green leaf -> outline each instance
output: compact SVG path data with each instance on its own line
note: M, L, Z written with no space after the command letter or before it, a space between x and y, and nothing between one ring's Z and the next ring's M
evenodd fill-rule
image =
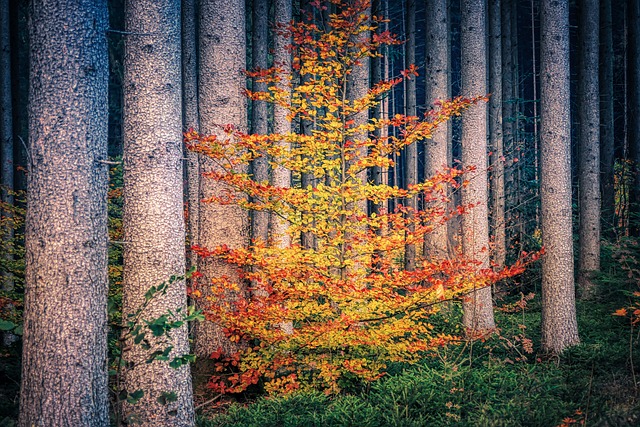
M137 403L144 395L144 391L142 390L137 390L134 392L129 394L127 398L127 402L133 405Z
M17 326L13 322L5 320L0 320L0 330L3 331L9 331L15 328Z
M20 335L19 336L23 335L23 325L19 325L14 329L13 333L16 335Z
M160 404L165 405L169 403L177 401L178 397L176 393L174 392L162 392L160 396L156 399Z

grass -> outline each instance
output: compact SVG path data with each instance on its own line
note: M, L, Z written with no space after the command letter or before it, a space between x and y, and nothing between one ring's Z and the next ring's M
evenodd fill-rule
M449 347L413 366L392 366L385 378L373 384L366 390L355 389L335 397L328 397L320 393L300 393L284 397L260 397L244 404L234 403L215 415L199 418L200 427L336 426L382 427L443 426L548 426L571 425L608 426L631 426L640 424L640 407L636 398L638 390L633 372L640 372L638 338L630 328L628 319L611 316L614 310L626 304L622 290L609 289L606 298L578 303L578 318L582 343L566 351L561 358L547 359L538 354L540 346L540 317L539 296L532 300L524 313L498 314L496 319L501 327L501 333L483 342ZM527 353L524 338L532 339L534 353Z

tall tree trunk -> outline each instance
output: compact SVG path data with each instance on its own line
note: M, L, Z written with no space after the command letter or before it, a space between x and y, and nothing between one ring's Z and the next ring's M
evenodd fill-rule
M288 25L292 18L292 4L291 0L274 0L274 13L276 25L276 30L274 36L274 42L273 65L282 68L282 79L279 85L280 88L288 91L290 97L291 90L288 79L292 72L292 64L291 53L287 48L291 42L291 37L282 33L278 28L281 30ZM270 218L270 227L272 238L282 247L286 247L290 244L291 238L287 233L288 223L273 213ZM287 118L289 111L285 108L276 104L274 107L274 133L282 135L291 132L291 123ZM290 187L291 183L291 174L289 170L281 166L276 166L273 171L272 176L272 184L279 187L286 188ZM289 145L284 140L279 143L289 149Z
M598 60L599 48L599 5L597 0L581 0L579 5L580 13L580 45L579 92L579 192L580 212L579 235L578 284L582 297L587 298L593 295L595 288L592 275L600 269L600 211L601 207L600 186L600 149L599 145L600 129L599 78Z
M0 0L0 159L1 163L0 174L0 201L6 208L14 205L13 193L14 189L13 121L11 71L10 19L9 15L10 9L8 0ZM11 209L3 209L0 204L0 217L5 222L2 230L5 270L1 277L2 283L1 288L6 291L11 291L14 287L14 281L13 274L9 269L14 259L13 254L14 226L11 220L13 215Z
M245 0L229 0L219 1L203 0L200 7L200 65L199 84L200 126L203 134L215 134L221 138L227 138L218 126L231 124L246 132L247 123L246 98L244 92L246 88L244 71L246 67ZM247 212L236 205L222 205L214 203L202 203L200 209L200 245L210 249L225 244L231 249L248 245L249 221ZM195 329L195 353L200 359L196 371L198 384L214 371L207 372L209 355L221 347L225 354L237 352L237 345L228 340L219 326L208 321L199 323ZM213 258L199 259L199 271L203 274L201 285L203 296L199 301L200 308L207 309L208 302L205 297L210 294L211 279L226 276L241 283L235 267ZM205 199L225 193L225 186L211 179L202 179L201 184L201 198ZM209 159L202 159L203 173L216 170L214 163ZM230 299L240 298L244 295L229 295ZM247 170L237 170L243 174Z
M32 4L29 31L31 47L29 109L30 170L28 176L28 203L25 229L26 261L23 350L19 425L24 427L65 425L80 426L109 426L107 374L107 204L108 166L102 162L107 158L107 109L108 65L106 31L108 27L106 0L96 0L51 2L34 0Z
M560 353L566 348L579 342L575 305L572 229L570 146L571 125L570 118L569 31L569 1L541 0L541 191L541 224L543 244L547 252L542 260L542 350L552 353Z
M501 0L501 41L502 55L501 59L502 77L502 107L503 129L503 176L505 192L504 196L505 200L505 246L509 246L512 241L511 237L513 234L509 229L513 224L513 213L508 212L515 207L514 198L514 189L512 159L512 147L514 146L515 124L515 98L514 93L516 73L515 72L513 59L514 55L512 43L513 39L512 32L513 31L511 15L512 9L511 5L513 0Z
M469 178L469 185L462 189L462 205L475 205L470 211L463 216L463 249L465 256L481 262L481 269L489 266L489 240L487 176L487 105L483 103L472 107L462 117L462 163L467 166L474 165L478 168ZM487 76L486 65L487 61L486 28L486 0L462 0L461 5L462 95L469 97L487 94ZM495 327L491 287L486 287L472 292L463 304L464 309L463 324L473 334L487 332Z
M628 122L628 128L627 132L629 157L634 163L634 181L630 193L631 210L635 213L640 213L640 0L628 0L628 18L628 48L627 65L628 69L627 96L628 108L627 112ZM632 236L640 236L640 223L635 222L630 225Z
M406 51L405 58L405 69L415 64L416 34L415 20L416 16L416 7L415 0L406 0L405 28L406 36L406 40L405 47ZM418 155L417 142L406 147L404 154L404 168L405 188L417 184L418 174L417 157ZM411 76L405 83L405 114L409 116L417 116L416 103L416 76ZM405 246L405 269L408 271L414 271L416 264L416 247L414 243L408 242ZM407 217L409 223L407 233L412 240L414 238L415 226L412 222L415 215L413 212L417 207L417 201L416 197L406 199L406 206L409 210Z
M254 69L266 69L268 65L267 63L268 43L268 4L267 0L253 0L253 16L252 47L252 65ZM254 101L252 103L252 110L251 131L255 134L268 134L268 120L267 103L264 101ZM260 239L265 242L267 241L269 232L269 213L266 211L252 211L251 218L252 222L251 227L251 235L252 239ZM269 180L269 168L267 156L256 158L252 163L252 169L253 179L257 182L264 182ZM256 77L253 81L253 91L266 91L267 87L267 83L260 83Z
M504 155L502 110L503 106L502 81L502 57L501 0L489 0L489 89L491 96L489 103L489 131L491 155L490 159L491 169L491 213L494 243L493 248L493 262L499 267L504 266L506 254L505 215L504 180Z
M198 71L197 56L197 44L198 40L196 0L182 0L182 71L183 75L182 86L183 99L182 103L183 123L183 130L193 129L199 132L198 88L197 75ZM198 154L192 151L186 151L187 207L187 232L188 244L192 246L198 244L199 208L200 200L199 196L200 162ZM195 252L188 250L188 267L197 266L197 256Z
M425 23L426 39L426 49L425 53L426 75L425 99L428 110L434 108L436 101L449 99L451 95L450 84L450 49L448 0L426 0L426 19ZM424 161L426 179L432 176L452 164L449 156L451 141L451 123L445 122L433 134L431 139L425 140L425 156ZM424 256L432 256L436 258L446 257L448 253L448 225L444 223L425 236L424 247ZM447 212L447 202L438 202L435 207Z
M185 229L183 209L183 161L181 85L180 0L131 0L126 3L125 16L124 96L123 112L124 150L123 154L124 176L123 234L125 243L123 254L123 319L136 312L146 301L145 295L151 288L185 272ZM142 426L194 426L194 413L190 371L186 364L177 369L170 367L168 362L156 360L146 364L150 351L129 342L123 351L123 359L128 363L124 375L124 388L130 393L143 389L144 397L136 405L123 403L123 418L137 419ZM186 309L186 292L184 280L171 284L166 294L157 296L150 300L142 315L144 319L155 319L170 312L175 313ZM152 350L162 350L171 344L172 348L169 358L189 353L187 324L171 331L166 345L150 338ZM158 400L165 393L175 393L177 400L163 405Z
M600 103L600 154L601 160L600 165L602 208L602 232L611 238L615 229L615 207L614 168L615 164L614 111L614 94L613 83L614 79L613 68L613 33L611 0L601 0L600 5L600 73L599 77Z

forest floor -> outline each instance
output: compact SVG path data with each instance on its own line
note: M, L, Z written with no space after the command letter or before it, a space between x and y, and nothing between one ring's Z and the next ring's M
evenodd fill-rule
M630 426L640 426L640 342L639 329L631 327L630 319L613 315L615 311L630 304L628 288L639 286L615 274L602 277L598 299L579 302L577 309L581 343L554 359L540 355L540 328L541 316L539 280L532 281L535 285L512 287L510 295L501 300L495 315L500 330L485 341L468 342L442 349L415 366L392 365L384 378L368 386L354 385L337 396L330 397L318 392L299 393L285 397L240 396L218 401L199 414L200 427L219 427L356 426L360 427L387 426L407 427L430 426ZM460 309L453 307L435 320L448 330L459 323ZM529 298L523 310L518 305L525 294Z
M598 298L579 302L577 308L581 344L569 349L558 358L543 357L540 352L540 291L536 271L530 272L499 301L496 317L500 330L488 339L446 347L427 357L419 365L390 365L386 377L371 384L345 384L342 395L328 397L320 392L299 393L286 397L267 397L250 394L229 397L199 396L196 404L212 401L200 406L198 425L202 427L241 426L245 427L330 426L394 426L401 427L424 426L640 426L640 329L633 327L629 318L612 315L616 310L631 305L631 292L638 289L638 283L627 279L618 268L612 268L601 280ZM0 426L14 426L17 419L20 369L19 346L0 350ZM446 313L438 315L432 323L459 335L459 307L451 305Z

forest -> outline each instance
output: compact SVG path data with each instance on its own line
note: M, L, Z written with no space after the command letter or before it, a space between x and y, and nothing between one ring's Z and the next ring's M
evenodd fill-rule
M640 0L0 0L0 426L146 427L301 426L640 426L640 206Z

